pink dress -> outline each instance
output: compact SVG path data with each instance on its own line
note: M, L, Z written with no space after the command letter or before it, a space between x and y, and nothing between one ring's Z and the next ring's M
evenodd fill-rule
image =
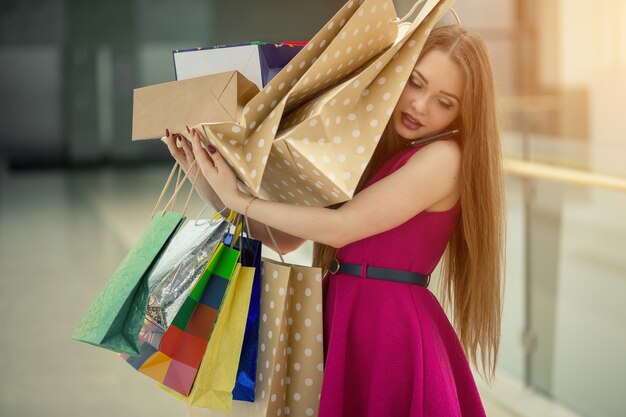
M421 286L360 277L345 274L329 275L324 306L325 373L320 401L319 417L436 417L485 416L485 412L466 357L454 330L438 301L429 289ZM452 209L442 212L422 212L398 227L347 245L338 251L338 259L344 262L411 271L427 274L431 274L441 257L452 234L461 209L459 201ZM370 185L398 169L421 147L406 151L402 151L385 163L367 185Z

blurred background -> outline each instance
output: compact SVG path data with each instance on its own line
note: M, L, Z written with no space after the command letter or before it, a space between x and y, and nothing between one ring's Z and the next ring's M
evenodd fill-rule
M297 1L189 0L182 2L159 0L1 0L0 5L0 322L4 330L0 338L0 416L185 416L189 411L111 353L69 339L84 312L149 222L149 215L173 163L164 145L156 141L131 142L132 88L174 80L172 49L259 40L272 42L309 40L345 2L338 0ZM507 237L506 287L497 378L491 387L476 377L489 416L579 416L626 417L626 258L623 253L626 234L626 136L620 126L626 102L626 3L619 0L459 0L455 8L464 25L482 35L489 48L498 83L506 169ZM286 258L290 262L310 263L310 244ZM413 0L395 0L399 16L410 10ZM189 213L196 213L202 204L195 200Z

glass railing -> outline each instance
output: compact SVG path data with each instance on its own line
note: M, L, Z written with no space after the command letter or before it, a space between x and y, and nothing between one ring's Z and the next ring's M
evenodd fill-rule
M531 389L584 416L623 416L626 409L626 358L623 353L626 347L626 214L626 146L617 141L607 142L572 140L526 133L508 132L503 135L507 214L507 248L506 283L499 368L523 382Z

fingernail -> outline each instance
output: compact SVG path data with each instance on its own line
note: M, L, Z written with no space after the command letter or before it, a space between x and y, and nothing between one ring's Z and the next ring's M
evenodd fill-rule
M187 125L186 128L189 134L190 133L191 133L190 129Z
M169 137L170 135L169 129L166 129L166 136Z
M212 154L216 152L216 147L215 149L212 145L208 145L208 147L207 147L210 154Z

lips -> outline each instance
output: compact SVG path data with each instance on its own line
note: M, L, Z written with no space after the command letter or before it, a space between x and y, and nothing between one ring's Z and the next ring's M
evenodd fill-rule
M419 120L414 118L410 115L408 113L402 112L401 115L401 120L404 126L408 129L412 130L416 130L422 127L423 126Z

